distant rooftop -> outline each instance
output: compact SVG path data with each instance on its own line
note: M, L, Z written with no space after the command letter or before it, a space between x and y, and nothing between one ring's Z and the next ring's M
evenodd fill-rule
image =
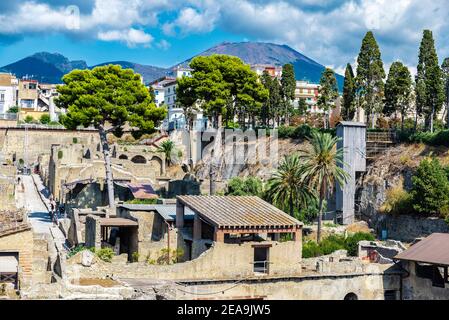
M395 257L394 259L408 261L431 264L435 265L444 266L449 266L449 234L443 233L435 233L415 244Z
M252 196L178 196L177 198L180 203L191 209L207 220L211 224L220 228L293 228L302 226L301 222L292 217L270 204L258 197Z
M355 122L346 121L342 121L338 123L337 126L341 125L344 126L361 127L366 127L366 124L365 123Z
M155 211L159 213L163 218L165 220L170 222L176 220L176 204L158 204L154 205L142 204L123 204L119 206L130 211L149 211L147 212ZM185 211L185 220L192 220L194 216L194 212L187 208Z

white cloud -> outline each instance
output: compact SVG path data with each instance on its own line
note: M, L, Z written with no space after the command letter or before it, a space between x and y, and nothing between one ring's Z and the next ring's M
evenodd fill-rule
M87 37L96 37L103 41L120 41L130 46L147 45L155 40L148 34L152 29L160 28L163 33L175 37L185 37L192 34L207 33L218 28L227 32L236 34L246 39L285 43L324 64L334 66L336 70L343 70L347 62L353 62L353 58L357 56L363 36L369 30L373 30L381 48L383 57L387 65L396 60L400 59L409 66L415 66L417 62L417 55L423 28L433 29L440 57L449 56L449 7L446 0L423 1L419 0L231 0L224 1L214 0L60 0L26 0L21 3L0 7L5 9L0 16L0 35L8 36L54 32L64 33ZM66 28L67 16L62 5L77 4L82 5L79 29L73 30ZM161 48L168 48L168 41L159 39L157 46Z
M164 39L161 40L155 45L159 48L163 50L168 50L171 46L171 44L167 41Z
M112 30L104 32L98 32L98 39L105 41L119 41L125 43L130 47L135 47L136 45L140 45L149 46L154 39L151 35L144 32L144 31L131 28L127 30Z

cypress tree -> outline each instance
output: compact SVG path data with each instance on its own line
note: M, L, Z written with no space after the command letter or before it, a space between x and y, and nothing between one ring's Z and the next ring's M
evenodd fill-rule
M292 64L287 64L283 66L282 71L281 83L282 89L282 96L284 104L284 117L285 123L289 124L288 123L292 107L292 103L295 98L296 82L294 68Z
M395 114L396 117L399 112L401 115L401 127L403 130L404 118L410 107L410 103L412 90L412 80L410 72L408 68L399 61L393 63L390 68L385 87L385 104L383 113L388 116Z
M420 48L419 55L419 63L417 68L416 85L417 83L416 94L417 113L424 115L425 119L425 127L433 133L433 122L436 116L441 109L444 102L444 90L442 72L439 64L432 32L429 30L424 30L423 37Z
M446 125L449 129L449 58L446 58L442 64L443 80L445 87L445 96L447 122Z
M351 64L348 63L346 67L343 91L342 113L342 118L347 121L352 121L355 115L356 108L355 103L355 92L356 94L355 88L356 84L355 83L354 73Z
M320 87L319 92L318 105L325 113L325 128L329 128L329 122L330 110L335 107L335 101L338 97L338 87L337 82L334 71L330 68L326 68L322 74L320 81Z
M366 112L368 119L371 118L372 124L372 128L374 128L377 114L381 110L384 93L384 83L385 73L379 47L373 33L370 30L363 39L361 49L357 60L358 64L357 68L356 87L356 91L359 96L359 102Z

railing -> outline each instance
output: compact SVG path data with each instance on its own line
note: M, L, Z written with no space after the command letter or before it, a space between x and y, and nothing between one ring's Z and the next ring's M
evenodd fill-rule
M268 274L269 272L269 266L270 262L268 261L255 261L253 262L254 268L254 272L257 273L261 273Z
M3 113L5 114L0 114L0 119L3 120L17 120L18 115L16 114L18 113Z

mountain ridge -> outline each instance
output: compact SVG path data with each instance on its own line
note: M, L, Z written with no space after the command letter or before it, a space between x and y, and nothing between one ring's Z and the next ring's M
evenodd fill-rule
M126 61L114 61L101 63L94 66L89 66L84 60L77 60L71 61L60 53L39 52L10 64L0 68L1 70L12 73L21 78L27 76L39 80L40 82L61 83L63 75L75 69L84 69L111 64L118 64L125 68L131 68L136 72L141 74L147 84L148 83L169 74L175 66L187 66L190 61L195 57L200 56L206 56L214 54L226 54L236 56L242 59L245 63L252 64L265 64L281 66L287 63L292 63L294 67L297 80L304 80L315 83L319 83L324 66L287 45L281 45L272 43L256 42L222 42L170 68L163 68L155 66ZM340 90L343 86L344 76L336 75Z

